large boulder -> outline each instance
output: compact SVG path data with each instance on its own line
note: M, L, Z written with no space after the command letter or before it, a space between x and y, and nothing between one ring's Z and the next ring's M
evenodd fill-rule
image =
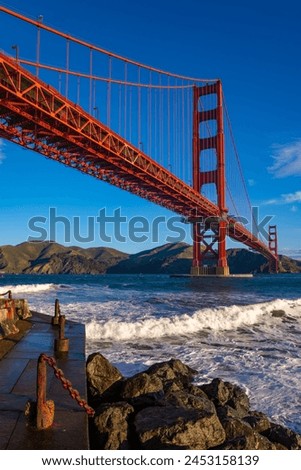
M200 411L204 411L210 414L215 414L216 410L212 402L207 398L204 393L204 396L200 395L195 395L184 390L180 390L178 391L170 391L166 393L165 398L168 403L173 406L180 407L187 409L195 409Z
M219 378L214 378L210 384L206 384L201 386L201 388L217 407L227 405L234 409L238 413L241 418L248 414L250 407L249 399L247 395L243 390L243 389L236 385L228 382L225 382Z
M124 381L121 392L121 398L124 400L128 400L135 397L152 393L163 391L163 386L162 382L159 377L155 375L151 376L145 373L140 373Z
M121 449L124 450L130 448L128 440L129 439L128 430L128 418L134 410L132 406L125 402L119 402L121 403L108 404L104 404L97 409L94 419L93 446L94 449L113 450Z
M112 388L115 384L123 379L123 377L119 370L108 361L102 354L98 353L94 353L88 357L86 367L87 381L90 394L93 396L97 395L100 396Z
M171 359L168 361L154 364L145 371L145 373L151 376L156 376L160 378L165 386L172 381L183 386L187 386L192 380L197 373L197 371L184 364L183 362L177 359Z
M150 407L142 410L136 415L134 423L136 431L140 444L143 449L205 449L221 444L226 438L225 432L216 414L187 408L171 406L167 406L162 408L156 407Z
M249 414L243 418L243 422L244 421L250 425L253 430L259 433L262 433L268 430L271 426L271 424L268 418L264 413L255 411L253 412L249 412Z

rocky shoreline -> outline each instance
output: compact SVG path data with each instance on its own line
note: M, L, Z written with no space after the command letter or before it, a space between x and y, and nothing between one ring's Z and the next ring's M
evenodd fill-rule
M211 383L199 386L194 385L193 379L197 372L177 359L155 364L146 370L129 378L124 378L118 369L99 353L94 353L87 358L87 376L89 403L95 410L95 415L90 424L90 441L91 449L111 450L142 449L239 450L301 450L301 436L291 430L273 422L265 415L259 411L251 410L248 396L239 386L216 378Z

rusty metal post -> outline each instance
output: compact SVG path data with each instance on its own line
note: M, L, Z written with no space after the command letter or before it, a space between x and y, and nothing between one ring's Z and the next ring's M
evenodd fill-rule
M8 299L11 300L12 298L12 293L10 289L8 292Z
M36 416L36 426L38 430L49 428L53 424L54 416L54 402L51 400L46 401L47 372L46 367L46 363L43 357L43 353L39 357L37 367L37 393Z
M57 298L55 301L55 310L54 317L52 317L52 325L59 325L60 312L60 308L59 301Z
M54 350L57 352L65 353L69 351L69 339L65 337L65 315L60 315L59 320L59 338L55 339L54 346Z

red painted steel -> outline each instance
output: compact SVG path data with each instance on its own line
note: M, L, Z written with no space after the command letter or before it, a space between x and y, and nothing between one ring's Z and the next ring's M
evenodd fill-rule
M275 255L274 259L270 259L269 262L269 271L272 272L276 272L276 274L279 270L278 255L278 244L277 229L276 225L272 225L274 226L269 226L269 250Z
M224 272L228 271L226 252L227 218L227 212L225 196L226 192L225 171L224 132L223 125L223 108L222 87L221 82L219 79L216 83L194 88L193 134L193 186L194 190L200 193L203 185L210 183L216 185L217 203L219 210L219 215L218 220L212 220L207 223L203 223L201 228L200 222L195 221L193 229L194 236L193 243L193 268L203 267L207 262L207 258L216 258L217 271ZM214 149L216 156L216 168L209 171L202 170L202 152L209 149ZM207 95L216 95L217 108L206 110L199 110L199 104L200 98ZM200 124L206 122L216 120L216 135L204 137L200 137ZM211 232L212 236L208 234Z
M23 68L14 60L0 53L0 136L31 150L123 189L187 217L223 217L220 207L214 204L131 144L76 105L61 95L53 88L46 84ZM260 252L270 259L275 259L274 253L242 225L228 216L225 220L227 232L231 237Z

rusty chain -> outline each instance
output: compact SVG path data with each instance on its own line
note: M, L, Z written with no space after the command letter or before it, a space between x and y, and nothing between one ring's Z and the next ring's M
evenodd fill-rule
M12 297L12 295L11 290L8 290L7 292L0 294L0 296L3 296L8 295L8 298L11 299Z
M87 404L86 400L80 397L78 390L74 389L70 381L66 379L62 370L56 366L56 362L54 358L50 356L48 356L43 352L40 357L54 370L54 375L60 380L62 384L64 389L68 390L69 393L72 398L77 401L77 402L86 412L89 416L93 417L95 413L95 410Z

